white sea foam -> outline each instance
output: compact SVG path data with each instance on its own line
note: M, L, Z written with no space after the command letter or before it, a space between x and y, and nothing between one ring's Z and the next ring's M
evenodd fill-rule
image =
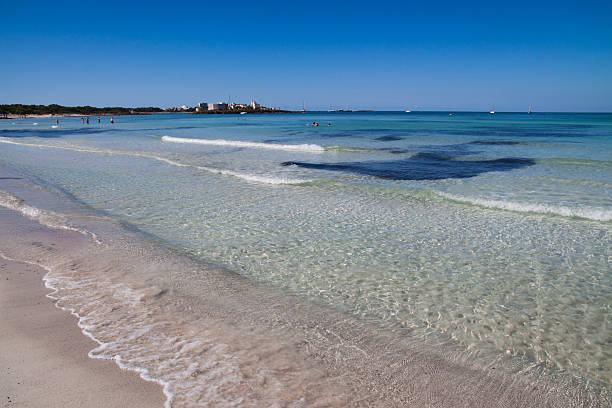
M77 147L59 146L31 143L20 143L0 137L0 143L29 147L48 148L88 153L114 155L120 155L144 158L159 161L174 166L192 168L212 173L240 178L247 181L256 182L267 184L279 185L286 184L299 184L311 181L307 179L296 179L284 177L257 175L232 171L233 170L219 169L210 167L187 164L163 157L151 154L132 152L108 150L85 149Z
M267 176L242 173L224 169L218 169L210 167L185 164L169 159L157 156L138 154L133 154L134 156L154 159L178 167L189 167L212 173L236 177L244 180L268 184L274 184L278 185L285 184L299 184L311 181L311 180L294 179L281 177Z
M10 144L14 145L30 147L46 148L50 148L64 150L92 153L107 154L112 154L112 151L102 150L86 149L75 147L58 146L42 144L30 143L24 143L16 142L7 138L0 137L0 143Z
M0 252L0 258L15 262L22 262L43 268L46 272L43 278L46 287L53 291L46 296L54 300L57 308L69 312L78 318L78 326L82 333L99 345L87 354L92 359L113 360L121 369L138 372L142 379L160 384L166 397L165 408L193 406L203 402L207 406L257 406L258 392L244 392L245 388L252 391L256 385L265 384L265 390L271 392L274 400L274 392L282 392L283 388L273 373L263 367L259 368L254 378L244 374L241 360L228 345L198 334L184 335L169 334L165 331L170 325L155 319L155 314L144 299L152 290L131 288L122 283L106 282L94 278L63 273L62 268L10 257Z
M204 167L200 166L195 166L199 169L219 174L232 176L243 179L247 181L259 182L260 183L279 185L286 184L300 184L312 181L307 179L295 179L289 178L258 175L241 173L228 170L217 169Z
M0 206L19 212L25 216L40 223L50 228L74 231L92 238L97 244L101 244L96 234L86 230L68 225L68 221L66 217L62 215L25 204L21 199L3 190L0 190Z
M506 201L462 196L444 192L436 192L441 196L454 201L462 202L489 208L493 208L519 212L537 213L544 214L552 214L567 217L576 217L600 221L612 221L612 210L593 208L574 208L563 206L544 204Z
M324 147L314 144L301 144L297 145L279 144L253 142L228 140L222 139L203 139L181 138L167 136L163 136L161 141L170 142L192 144L240 147L292 151L316 153L321 153L325 151Z
M99 354L94 354L108 348L109 344L101 341L92 333L93 325L87 323L85 317L79 314L74 307L60 305L62 298L59 294L62 284L72 289L85 285L80 285L74 281L68 282L67 278L56 277L52 277L52 268L42 264L21 259L14 259L0 252L0 258L14 262L20 262L40 267L46 271L46 273L43 278L46 287L53 291L45 296L54 300L56 307L62 310L67 311L78 318L78 326L83 334L96 342L99 346L88 353L89 357L95 359L105 359L115 361L117 365L123 369L138 372L141 378L147 381L155 382L162 385L166 400L164 404L165 408L171 408L174 395L170 390L170 386L169 382L154 378L150 375L148 370L140 367L132 366L125 364L119 355ZM130 293L127 298L142 298L142 294ZM123 289L123 292L136 292L130 289Z

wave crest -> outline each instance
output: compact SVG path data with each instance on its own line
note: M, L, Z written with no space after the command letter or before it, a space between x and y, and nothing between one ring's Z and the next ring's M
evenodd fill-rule
M275 150L294 151L316 153L321 153L325 151L324 147L314 144L301 144L297 145L279 144L253 142L228 140L222 139L203 139L181 138L167 136L163 136L161 141L169 142L193 144L240 147L253 148L270 149Z
M137 157L154 160L165 163L172 166L181 167L187 167L212 173L240 178L247 181L256 182L267 184L279 185L286 184L300 184L312 181L312 180L293 179L284 177L267 176L236 172L231 170L220 169L204 166L187 164L178 162L178 161L155 155L136 152L91 149L75 147L59 146L30 143L20 143L0 138L0 143L31 147L56 149L87 153L128 156Z
M68 224L68 220L66 216L50 211L45 210L25 204L23 200L3 190L0 190L0 206L16 211L29 218L38 222L43 225L53 229L60 229L72 231L91 237L97 244L102 244L101 243L95 234L89 231L71 226Z
M550 214L568 217L574 217L606 222L612 220L612 211L603 209L593 208L573 208L565 206L561 206L545 204L507 201L470 197L466 197L444 192L435 192L439 195L450 200L479 206L483 207L528 213Z

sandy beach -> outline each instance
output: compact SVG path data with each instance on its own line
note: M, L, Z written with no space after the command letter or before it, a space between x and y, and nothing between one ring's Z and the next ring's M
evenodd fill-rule
M53 300L44 296L51 291L44 287L42 278L46 271L36 266L0 258L0 347L0 394L3 408L50 407L68 408L73 407L162 407L165 399L160 385L142 380L136 372L121 370L113 361L91 360L86 354L98 344L82 334L77 326L77 319L66 311L55 308Z

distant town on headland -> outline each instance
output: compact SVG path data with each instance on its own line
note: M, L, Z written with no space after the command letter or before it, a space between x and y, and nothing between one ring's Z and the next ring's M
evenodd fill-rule
M179 107L162 108L156 107L136 107L132 108L118 107L68 106L64 106L56 104L44 105L0 104L0 118L6 118L18 116L46 115L55 116L80 115L137 115L157 113L161 113L180 112L198 114L229 114L252 113L290 113L291 111L268 107L263 106L253 100L249 104L220 102L212 103L202 102L192 107L184 105Z
M251 100L250 104L221 102L211 103L202 102L193 108L194 112L199 114L220 113L222 114L227 113L273 113L292 112L271 107L266 107L261 105L254 100ZM190 109L189 107L183 106L179 109Z

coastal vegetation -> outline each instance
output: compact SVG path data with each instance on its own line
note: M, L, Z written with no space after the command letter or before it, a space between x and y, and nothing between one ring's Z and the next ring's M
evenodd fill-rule
M108 107L78 106L64 106L56 104L44 105L4 104L0 106L0 114L23 115L70 115L74 114L83 115L124 115L148 113L163 112L166 110L157 107L137 107L133 108L119 107Z
M199 114L237 114L245 112L248 113L288 113L292 111L261 107L253 108L249 106L231 109L203 110L197 111L194 107L173 108L165 109L157 107L136 107L132 108L122 107L95 107L87 105L85 106L64 106L56 104L42 105L6 104L0 104L0 117L10 115L15 116L40 115L133 115L153 113L174 112L187 112Z

